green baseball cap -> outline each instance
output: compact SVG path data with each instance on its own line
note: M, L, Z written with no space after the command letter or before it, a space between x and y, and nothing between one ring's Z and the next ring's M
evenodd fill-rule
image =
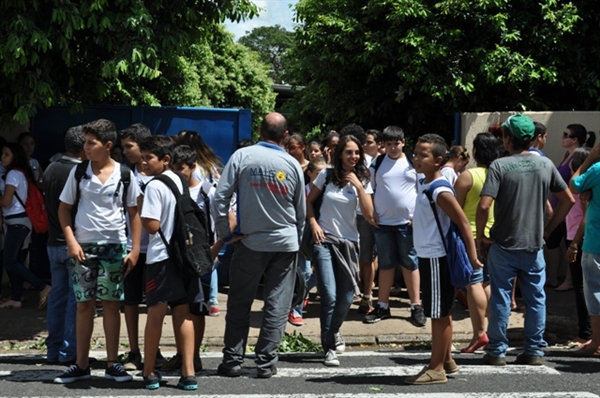
M522 114L511 115L503 124L502 122L502 127L507 128L512 134L518 138L524 139L526 138L533 139L535 131L535 126L532 120L528 117Z

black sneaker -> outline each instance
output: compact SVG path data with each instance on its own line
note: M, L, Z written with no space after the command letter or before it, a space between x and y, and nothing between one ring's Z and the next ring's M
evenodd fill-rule
M260 378L265 379L270 378L275 375L277 374L277 367L273 366L269 368L257 368L257 377Z
M232 368L228 368L222 363L218 366L217 373L220 375L228 377L237 377L241 376L242 371L241 366L237 365L233 366Z
M371 313L366 315L363 320L364 323L372 324L391 317L390 309L382 309L384 308L378 305Z
M141 353L138 351L131 351L127 353L127 356L123 362L123 368L126 370L132 371L136 370L141 369L142 359Z
M145 386L146 389L153 390L157 389L160 387L160 383L162 379L162 377L157 371L153 374L148 376L144 376L143 378Z
M518 354L514 363L517 364L524 365L539 366L543 365L543 360L541 356L531 355L526 354L524 353L520 353L522 354Z
M156 358L155 361L155 369L161 369L162 365L166 363L167 361L165 357L161 354L160 349L157 352ZM126 368L125 368L126 370L128 369Z
M132 376L128 374L120 363L114 363L111 367L107 368L105 372L105 378L114 380L117 382L124 382L132 380Z
M78 365L74 364L69 367L64 373L54 379L54 383L61 384L66 384L82 380L87 380L91 378L90 370L89 366L87 369L81 369Z
M421 305L415 305L411 310L411 323L415 326L420 327L424 327L426 324L426 319L423 308Z
M196 377L194 376L182 376L179 380L177 386L179 388L180 388L184 390L197 390L198 387Z

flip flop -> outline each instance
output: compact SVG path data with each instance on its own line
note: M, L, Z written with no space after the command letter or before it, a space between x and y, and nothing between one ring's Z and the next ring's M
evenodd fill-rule
M39 299L38 310L44 310L47 305L50 294L49 292L47 295L42 297Z

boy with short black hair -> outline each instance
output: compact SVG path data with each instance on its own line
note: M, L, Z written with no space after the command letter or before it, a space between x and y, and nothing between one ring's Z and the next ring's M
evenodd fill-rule
M143 375L146 389L156 389L160 387L161 375L154 371L156 357L161 336L164 317L167 310L167 305L171 307L174 330L179 336L179 350L182 356L181 377L178 383L178 387L188 391L198 389L193 362L194 351L194 327L189 304L203 302L203 293L200 278L190 278L184 275L179 265L173 262L160 233L169 244L173 238L175 225L176 197L167 184L154 178L146 184L141 214L143 227L150 235L147 253L146 272L146 302L148 309L148 314L145 332L145 357ZM167 136L149 136L140 143L143 171L149 176L157 176L163 174L173 181L183 195L184 189L182 178L170 170L173 158L174 142Z
M132 380L118 361L118 351L120 324L119 302L123 291L123 280L135 267L139 254L141 227L137 206L138 186L130 183L127 190L122 177L121 166L111 159L110 152L117 137L115 124L105 119L100 119L84 125L84 151L89 162L85 174L78 184L75 174L78 167L72 168L60 197L59 218L65 237L68 256L72 258L72 270L77 307L76 327L77 343L77 362L55 379L54 383L69 383L90 378L89 353L96 299L102 301L107 353L107 369L104 377L120 382ZM127 253L125 206L130 217L133 240L131 253ZM73 222L71 215L72 205L77 205L77 213Z
M454 301L454 286L450 283L449 266L447 260L445 246L437 226L436 220L426 192L434 181L445 178L440 171L447 153L447 147L443 138L435 134L427 134L420 137L415 147L415 155L413 162L416 171L426 176L418 185L418 192L413 221L415 247L419 260L424 314L432 319L432 352L429 364L419 374L405 378L405 383L421 385L447 383L446 373L456 373L459 369L451 356L452 338L452 319L450 311ZM441 186L431 193L442 228L446 235L452 221L458 225L470 260L474 268L481 268L482 264L478 261L475 245L469 223L454 195L451 187Z
M374 323L391 317L389 306L390 293L394 282L396 268L400 265L410 300L411 314L411 322L418 327L425 327L426 321L420 297L420 280L417 255L413 243L413 229L412 222L417 194L417 172L403 151L405 139L403 130L397 126L388 126L383 131L382 135L387 153L380 158L375 159L370 168L371 176L371 185L374 190L373 198L378 227L374 229L375 240L378 250L379 262L379 293L377 309L364 317L364 323Z
M123 362L124 370L136 370L141 369L142 359L139 346L139 306L144 300L144 275L147 249L149 237L148 233L142 228L139 259L136 266L124 281L124 312L130 349ZM119 135L123 149L123 154L133 169L134 178L133 183L139 186L142 193L144 186L153 178L146 175L142 169L142 159L139 145L143 140L151 135L150 129L141 123L137 123L119 131ZM166 361L159 352L157 356L157 368ZM131 252L131 234L128 235L127 248ZM139 197L140 205L143 198Z
M196 169L197 153L194 149L187 145L180 145L175 147L172 168L173 171L182 175L187 181L192 199L197 203L200 209L204 211L211 226L210 231L214 231L214 222L210 212L210 206L207 207L214 195L216 184L212 183L206 179L201 182L194 177L194 173ZM190 304L190 310L194 324L194 368L196 372L202 369L202 364L199 353L205 330L206 323L205 321L206 317L209 313L209 308L204 301L200 303ZM178 349L176 355L160 368L163 370L178 370L181 366L182 357L179 348L178 336L176 335L176 342ZM224 246L222 240L218 239L211 247L211 253L214 260L217 257L220 249ZM201 279L203 283L203 291L209 284L213 287L212 279L216 273L216 268L212 273L204 276ZM205 301L208 299L206 293ZM218 286L214 287L218 290Z

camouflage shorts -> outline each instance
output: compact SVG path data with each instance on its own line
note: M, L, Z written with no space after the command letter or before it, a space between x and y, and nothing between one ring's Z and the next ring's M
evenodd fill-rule
M77 302L85 302L96 298L109 301L120 301L122 297L124 286L124 273L125 269L122 265L127 253L126 244L80 244L87 260L83 263L71 258L71 267L73 283L73 287Z

